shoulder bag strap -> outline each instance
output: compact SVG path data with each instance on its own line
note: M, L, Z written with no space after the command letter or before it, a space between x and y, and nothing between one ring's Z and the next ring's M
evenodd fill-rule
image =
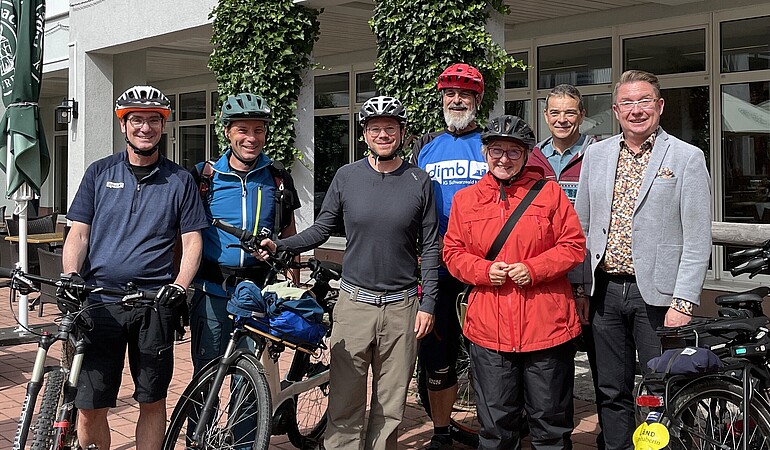
M486 255L485 259L490 260L494 260L497 256L508 237L519 219L545 184L546 182L545 178L536 181L511 215L504 226L499 233Z

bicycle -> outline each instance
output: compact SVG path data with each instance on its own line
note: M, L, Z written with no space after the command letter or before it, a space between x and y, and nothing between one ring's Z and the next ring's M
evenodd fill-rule
M288 434L291 443L300 449L318 445L325 430L329 375L328 340L330 335L331 315L338 290L331 288L329 283L342 277L340 264L312 259L302 263L294 262L295 255L287 252L269 259L272 274L267 278L270 285L280 271L292 269L310 269L310 276L315 282L310 289L329 319L329 330L320 343L304 342L289 335L274 335L257 319L235 316L232 336L224 355L208 363L190 382L174 408L162 447L166 450L194 448L235 448L266 449L271 435ZM215 219L213 225L239 238L241 247L251 253L257 250L260 237ZM279 359L286 347L295 350L291 364L282 380ZM255 344L255 353L237 346L244 337ZM230 381L229 390L224 383L228 376Z
M89 326L81 316L85 312L102 306L98 303L85 306L81 302L58 297L57 302L62 312L56 334L41 333L31 378L28 384L13 444L13 450L80 450L76 434L77 410L74 403L86 345L81 332ZM156 292L141 290L131 283L124 289L116 289L93 286L64 279L57 280L26 273L19 269L0 268L0 276L11 278L11 289L29 292L40 291L35 283L41 283L68 290L77 290L85 295L95 292L105 295L123 296L119 303L128 307L153 306ZM63 344L61 366L46 366L47 355L54 343L59 341ZM31 444L27 447L30 431L32 436ZM43 397L38 398L42 389ZM12 290L11 299L15 295Z
M723 367L718 364L701 373L684 374L652 373L644 376L639 386L636 402L638 417L645 420L637 431L641 444L638 449L667 447L674 450L707 449L757 450L770 448L770 320L762 311L762 301L770 292L770 288L760 287L749 291L717 297L716 302L720 307L718 318L696 318L688 325L676 328L661 328L657 333L664 347L682 347L682 343L691 346L687 352L692 355L700 348L706 348L718 357ZM766 241L762 247L737 252L728 256L731 261L740 262L730 271L734 274L751 273L750 277L770 271L770 241ZM650 441L658 442L653 447L648 445Z

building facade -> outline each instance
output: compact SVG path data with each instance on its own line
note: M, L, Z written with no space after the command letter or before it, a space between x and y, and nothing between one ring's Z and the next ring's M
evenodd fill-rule
M498 111L524 116L541 138L549 133L541 115L547 90L560 82L577 85L585 97L587 115L582 131L602 138L620 132L611 110L613 84L625 69L643 69L659 74L666 104L661 124L667 131L703 149L712 178L714 220L741 223L770 223L770 1L736 0L658 0L652 1L606 0L601 3L587 0L506 0L512 14L491 19L488 28L507 51L528 64L528 71L509 71L499 91ZM218 97L216 79L206 66L211 48L211 12L216 0L155 0L137 12L136 4L121 2L49 0L46 30L45 71L41 104L44 116L51 118L46 130L53 160L52 172L44 188L41 204L65 212L86 167L94 160L125 148L112 110L114 97L133 84L153 84L167 93L175 104L161 150L185 167L218 154L215 131ZM304 206L299 212L299 228L309 226L337 167L363 156L355 114L364 100L377 93L372 79L376 50L374 37L367 23L375 6L372 0L295 0L308 7L321 8L321 36L314 49L313 59L323 68L307 72L298 110L298 146L305 156L292 167ZM744 276L733 279L725 269L725 249L715 245L707 287L729 290L750 286ZM65 98L79 102L79 117L66 124L55 124L54 109ZM332 238L328 247L344 248L344 237Z

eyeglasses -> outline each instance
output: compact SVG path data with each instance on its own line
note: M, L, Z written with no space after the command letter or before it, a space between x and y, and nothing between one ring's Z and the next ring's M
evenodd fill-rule
M650 110L654 109L656 104L659 99L655 98L648 98L635 101L628 101L618 102L617 105L620 110L625 112L632 111L637 104L641 109L646 110Z
M146 120L136 116L132 116L127 120L133 127L138 129L143 127L146 123L152 128L159 128L163 122L161 118L154 117Z
M516 149L505 151L499 147L489 147L488 150L489 155L496 159L502 157L504 153L510 160L517 160L521 158L524 152L520 150Z
M397 127L390 126L385 128L377 127L366 128L367 133L371 137L378 137L383 130L388 136L394 136L399 132Z

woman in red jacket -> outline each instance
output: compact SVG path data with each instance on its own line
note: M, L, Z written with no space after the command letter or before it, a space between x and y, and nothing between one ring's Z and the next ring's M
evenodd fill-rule
M484 257L507 220L534 183L543 176L524 165L535 142L534 135L528 125L518 117L505 115L491 120L482 136L483 148L490 169L477 184L461 190L454 197L444 242L443 258L451 274L462 281L475 286L470 295L463 332L471 342L471 366L480 423L480 449L520 449L519 428L525 410L527 414L533 449L572 449L571 436L573 428L574 339L582 331L566 273L585 259L585 240L578 217L562 189L555 183L547 182L520 218L494 261L487 261Z

